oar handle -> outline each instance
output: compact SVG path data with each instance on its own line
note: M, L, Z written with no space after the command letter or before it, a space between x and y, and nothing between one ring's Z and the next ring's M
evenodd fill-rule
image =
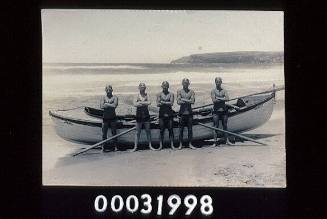
M259 92L243 96L237 97L230 99L228 100L230 101L235 100L241 98L243 98L251 96L258 95L262 94L275 92L278 91L284 90L285 88L286 87L282 86L281 87L265 91L261 92Z
M218 131L232 135L239 137L243 139L247 139L246 140L254 142L262 145L266 145L266 144L261 142L245 136L243 135L242 135L232 132L218 128L213 127L199 122L196 124L198 124L205 127Z
M274 92L282 90L286 89L284 88L286 87L282 86L281 87L261 92L259 92L243 96L236 97L232 98L225 102L236 100L240 98L243 98L256 95L268 93ZM209 104L203 105L198 107L194 107L193 110L203 108L208 107L213 105L213 103L211 103ZM234 105L230 105L233 107L234 107ZM227 106L227 103L226 104Z
M134 128L129 129L118 134L109 138L99 142L81 151L77 153L73 154L73 156L75 156L90 150L109 141L113 139L123 135L136 129L136 127L132 127Z

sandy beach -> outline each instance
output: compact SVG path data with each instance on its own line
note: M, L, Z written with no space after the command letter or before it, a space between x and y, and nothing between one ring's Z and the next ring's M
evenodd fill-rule
M76 157L72 157L68 154L59 158L54 168L43 172L44 184L57 185L90 185L105 186L109 185L114 186L225 186L248 187L285 187L285 157L284 136L283 110L275 110L271 119L263 126L248 133L248 136L254 137L263 133L269 137L256 137L269 146L263 146L248 142L244 143L238 142L233 146L209 147L209 145L204 145L200 148L196 150L185 148L179 151L175 151L168 149L160 151L143 150L132 153L124 151L103 154L100 150L95 150ZM56 136L52 136L54 141L59 143L63 140ZM76 151L81 146L77 145L71 148L71 153Z
M54 76L44 77L43 82L44 89L43 104L43 177L43 185L116 186L187 186L232 187L286 187L285 158L285 129L284 92L279 92L272 116L263 126L243 134L259 140L267 144L267 146L263 146L250 142L237 142L232 146L210 147L213 141L206 141L196 150L186 148L176 151L167 148L161 151L141 150L134 153L123 151L104 153L97 149L72 158L71 154L87 146L65 141L56 135L50 119L47 113L50 108L64 108L69 106L73 107L83 103L96 106L98 98L103 92L104 79L102 82L102 75L95 81L89 82L87 76L79 83L79 87L72 89L68 86L77 82L72 75L70 81L65 81L59 85L63 88L54 93L55 82L49 82L49 78ZM261 75L262 79L259 83L256 77L261 74L246 74L242 81L234 82L230 73L223 74L224 78L232 96L248 93L271 86L275 82L283 85L283 71L281 76L266 79L266 75ZM215 74L206 74L201 82L201 76L195 74L192 85L197 92L197 104L201 105L208 102L208 93L213 86L210 82ZM136 85L132 79L126 84L123 79L116 77L114 90L119 90L122 105L129 103L132 95L128 93L132 89L123 89L127 86ZM159 84L163 77L151 75L143 80L148 80L149 90L160 90ZM168 74L166 78L172 81L171 89L175 92L179 85L180 78L185 75ZM80 95L74 95L80 90ZM92 91L94 95L89 95ZM66 89L70 89L68 93Z

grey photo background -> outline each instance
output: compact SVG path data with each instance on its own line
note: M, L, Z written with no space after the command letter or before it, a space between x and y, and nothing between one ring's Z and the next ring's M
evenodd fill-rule
M241 51L283 51L284 46L283 17L283 12L277 11L169 11L144 10L42 10L43 62L88 63L168 63L173 60L190 54L199 53Z
M249 142L239 143L231 147L210 148L205 144L198 150L184 149L180 151L163 150L158 152L146 150L133 153L119 152L103 154L97 150L71 159L70 154L86 146L65 141L56 135L48 113L49 109L59 109L86 106L98 107L99 97L104 94L104 86L108 83L113 84L114 92L119 98L117 112L121 114L133 112L131 101L137 90L138 82L145 82L154 101L155 94L159 91L162 80L168 80L171 85L171 91L175 93L180 86L182 78L187 77L191 80L191 87L196 91L196 106L210 103L210 91L214 86L214 78L218 76L223 78L224 85L232 97L251 93L271 88L272 84L284 85L284 66L282 62L254 63L182 63L170 64L174 60L194 54L239 51L279 51L283 53L283 12L229 11L154 11L132 10L42 10L43 66L43 112L42 155L43 185L81 185L180 186L217 186L286 187L285 164L285 127L284 92L278 92L274 111L272 117L265 125L247 133L261 138L260 140L267 143L268 147L259 146ZM178 109L176 102L174 108Z

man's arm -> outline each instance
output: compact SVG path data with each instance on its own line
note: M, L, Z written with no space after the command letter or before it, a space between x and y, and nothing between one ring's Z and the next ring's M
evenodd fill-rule
M229 99L229 95L227 91L225 89L225 101L228 101Z
M147 106L151 105L151 102L149 94L147 96L147 100L141 101L139 101L140 104L144 106Z
M161 101L161 94L159 94L161 93L157 94L156 99L156 103L159 108L162 104Z
M160 101L162 105L163 104L173 106L174 102L174 94L172 93L170 93L170 99L167 101L160 100L162 101Z
M102 97L101 96L100 103L100 109L104 109L104 99L106 98Z
M182 98L181 99L182 101L192 104L194 104L195 100L195 95L194 91L191 91L191 95L190 99Z
M210 94L212 102L215 102L213 103L217 102L216 97L215 90L211 90L211 94Z
M192 89L191 94L190 103L193 104L195 103L195 93Z
M215 99L219 101L228 101L229 99L229 97L227 91L224 90L224 96L222 97L216 97Z
M117 107L118 103L118 99L115 95L113 98L113 103L105 103L103 104L104 108L110 107L115 108Z
M118 105L118 99L115 95L113 98L113 103L109 104L111 103L106 103L107 106L110 107L116 108Z
M144 105L151 105L151 102L149 94L147 94L147 100L145 101L141 101L141 104Z
M148 94L147 96L147 100L145 101L138 100L138 98L137 96L135 100L134 98L134 102L133 102L135 107L144 106L152 105L151 104L150 96Z
M215 103L219 101L219 100L216 99L215 91L214 88L211 92L211 98L213 103Z
M217 102L222 101L226 101L226 97L215 97L216 101Z
M177 92L177 104L180 105L184 103L186 103L182 100L181 96L181 92L179 89Z
M138 96L136 96L133 100L133 104L136 108L137 107L141 106L140 102L138 100Z
M171 93L170 100L170 105L173 106L174 102L174 95L175 94Z

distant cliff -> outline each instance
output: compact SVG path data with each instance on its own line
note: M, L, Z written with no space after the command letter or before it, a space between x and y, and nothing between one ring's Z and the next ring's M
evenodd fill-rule
M202 63L249 63L253 64L268 63L284 63L284 52L271 52L249 51L244 51L246 52L240 51L242 52L229 52L215 53L195 54L187 56L171 61L172 64L191 63L189 64Z

